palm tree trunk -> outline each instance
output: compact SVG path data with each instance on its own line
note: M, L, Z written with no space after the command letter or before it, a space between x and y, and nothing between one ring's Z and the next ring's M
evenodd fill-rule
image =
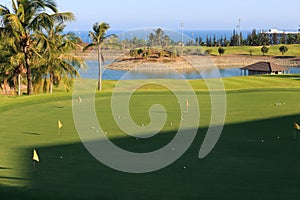
M17 92L17 77L15 74L13 77L14 90L14 94L18 93Z
M54 74L52 73L50 73L50 80L49 89L49 93L52 94L53 90L53 84Z
M101 91L102 89L102 62L101 53L101 49L99 45L97 49L98 59L99 70L98 77L98 91Z
M30 95L32 94L32 78L31 71L31 67L29 63L29 59L27 58L26 60L27 76L27 94ZM26 57L28 56L24 56Z
M21 75L19 72L18 77L18 96L22 95L21 94Z
M25 57L25 66L27 70L27 95L31 95L32 93L32 78L30 62L29 55L29 40L27 37L27 40L25 42L25 47L24 45L23 50Z
M8 85L7 78L5 78L3 83L4 87L4 92L7 96L8 92L7 89Z

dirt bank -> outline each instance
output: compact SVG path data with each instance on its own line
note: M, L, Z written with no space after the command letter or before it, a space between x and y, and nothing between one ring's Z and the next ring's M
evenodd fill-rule
M258 62L263 61L270 62L286 67L300 67L300 57L278 57L260 56L238 55L227 55L225 56L185 56L174 59L167 58L157 59L136 59L128 57L122 57L111 64L107 66L107 68L117 70L123 70L130 71L128 70L147 71L163 71L171 69L174 70L193 70L195 66L201 68L210 68L216 66L221 69L224 68L238 68L242 67Z

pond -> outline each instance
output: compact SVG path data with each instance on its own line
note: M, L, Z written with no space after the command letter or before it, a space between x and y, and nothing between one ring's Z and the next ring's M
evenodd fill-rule
M191 79L214 78L218 78L220 74L224 78L228 77L241 76L243 72L238 68L228 68L224 69L212 69L202 70L201 73L195 71L189 72L180 72L179 76L177 73L169 72L151 72L133 71L127 72L129 71L116 70L104 69L103 76L103 80L119 80L121 79L126 80L149 79L176 79L180 78L187 79ZM79 69L80 74L82 78L94 79L98 79L98 68L97 61L87 61L88 69L84 71ZM290 74L300 74L300 67L289 67Z

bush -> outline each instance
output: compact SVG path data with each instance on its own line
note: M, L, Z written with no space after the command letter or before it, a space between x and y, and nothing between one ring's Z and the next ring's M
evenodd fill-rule
M142 49L138 49L137 53L139 54L137 55L142 55L143 54L143 50Z
M212 53L212 49L207 49L206 51L205 49L205 54L208 55L210 55Z
M279 49L283 56L288 50L288 47L284 45L279 48Z
M221 56L225 53L225 49L223 47L219 47L218 50L219 55Z
M268 54L269 48L267 46L263 46L261 49L261 51L263 54L264 57L267 52Z

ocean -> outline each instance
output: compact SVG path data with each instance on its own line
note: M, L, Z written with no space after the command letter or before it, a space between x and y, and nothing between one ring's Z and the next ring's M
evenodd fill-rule
M222 36L223 40L226 37L228 41L233 34L233 30L183 30L182 33L181 34L181 30L163 29L163 30L167 36L168 34L174 42L179 42L183 39L184 41L185 42L193 40L200 37L205 41L207 36L212 38L215 36L218 41ZM147 37L155 28L141 28L143 29L123 30L108 30L107 34L116 34L120 40L129 39L136 37L140 39L146 39L147 41ZM89 35L89 31L84 30L86 31L71 31L81 38L83 42L89 43L90 41ZM244 39L246 38L248 34L252 32L252 30L242 30L240 31L242 34ZM182 34L183 32L183 37L182 39Z

